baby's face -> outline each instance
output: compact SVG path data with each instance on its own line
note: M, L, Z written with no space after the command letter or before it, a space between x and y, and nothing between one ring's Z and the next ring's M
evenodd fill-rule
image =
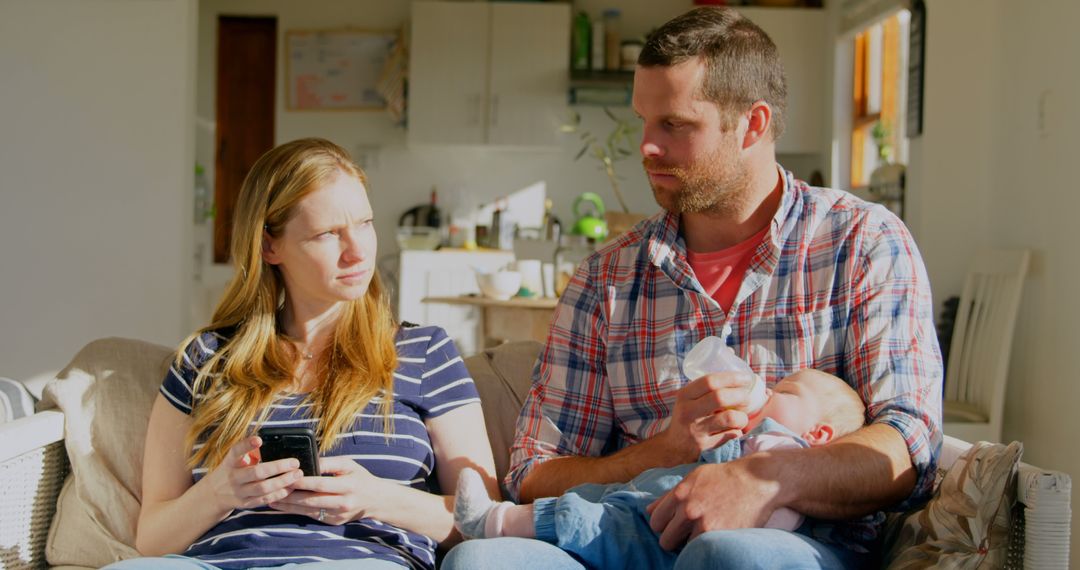
M817 425L822 422L823 406L819 396L812 388L808 382L799 382L786 378L775 385L771 390L767 391L768 399L758 414L751 417L746 431L753 429L766 417L771 418L789 429L793 432L800 435L810 431Z

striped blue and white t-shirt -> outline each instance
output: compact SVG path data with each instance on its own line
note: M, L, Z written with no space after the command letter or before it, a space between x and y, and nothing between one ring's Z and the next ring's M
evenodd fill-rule
M436 327L401 327L395 339L399 364L394 374L392 423L394 430L387 441L377 399L356 416L353 426L338 436L338 445L327 455L351 457L374 475L429 492L435 486L434 471L436 463L424 421L464 405L479 402L478 394L458 351L443 329ZM238 509L204 534L183 553L225 569L362 558L384 559L413 568L433 568L436 543L429 537L368 518L341 525L322 524L310 518L261 507L252 509ZM183 366L170 368L160 392L178 410L190 415L193 397L190 389L197 370L228 338L231 331L203 333L186 348ZM319 419L310 417L310 406L303 395L287 395L274 400L265 427L313 426ZM205 475L206 469L200 466L193 470L193 483Z

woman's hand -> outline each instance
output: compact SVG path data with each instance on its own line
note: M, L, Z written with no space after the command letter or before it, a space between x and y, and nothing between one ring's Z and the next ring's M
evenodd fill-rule
M259 461L258 450L263 441L258 436L250 436L237 443L231 448L221 464L206 476L218 505L224 510L230 511L239 508L251 508L265 505L288 497L291 491L290 485L301 479L303 475L299 468L299 461L292 458L282 459L265 463Z
M291 486L292 492L288 497L274 502L271 507L281 511L308 516L326 524L337 525L370 516L376 498L383 498L393 494L391 489L401 487L375 476L349 457L319 457L319 469L334 476L304 477Z

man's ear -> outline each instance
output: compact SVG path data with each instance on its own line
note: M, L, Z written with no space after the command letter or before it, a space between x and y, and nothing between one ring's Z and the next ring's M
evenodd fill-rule
M763 100L759 100L754 102L749 111L749 115L747 130L743 138L743 148L749 148L763 139L767 140L770 136L772 113L771 107Z
M262 232L261 256L265 262L272 265L276 265L280 263L280 257L276 250L274 240L267 231Z
M813 447L824 445L832 441L835 436L835 429L829 424L817 424L807 432L800 436Z

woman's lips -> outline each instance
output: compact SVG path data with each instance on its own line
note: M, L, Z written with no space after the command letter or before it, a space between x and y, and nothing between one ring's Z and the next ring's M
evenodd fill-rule
M343 281L347 283L355 283L359 282L363 280L367 272L363 270L359 270L361 271L356 271L345 274L339 276L338 279Z

